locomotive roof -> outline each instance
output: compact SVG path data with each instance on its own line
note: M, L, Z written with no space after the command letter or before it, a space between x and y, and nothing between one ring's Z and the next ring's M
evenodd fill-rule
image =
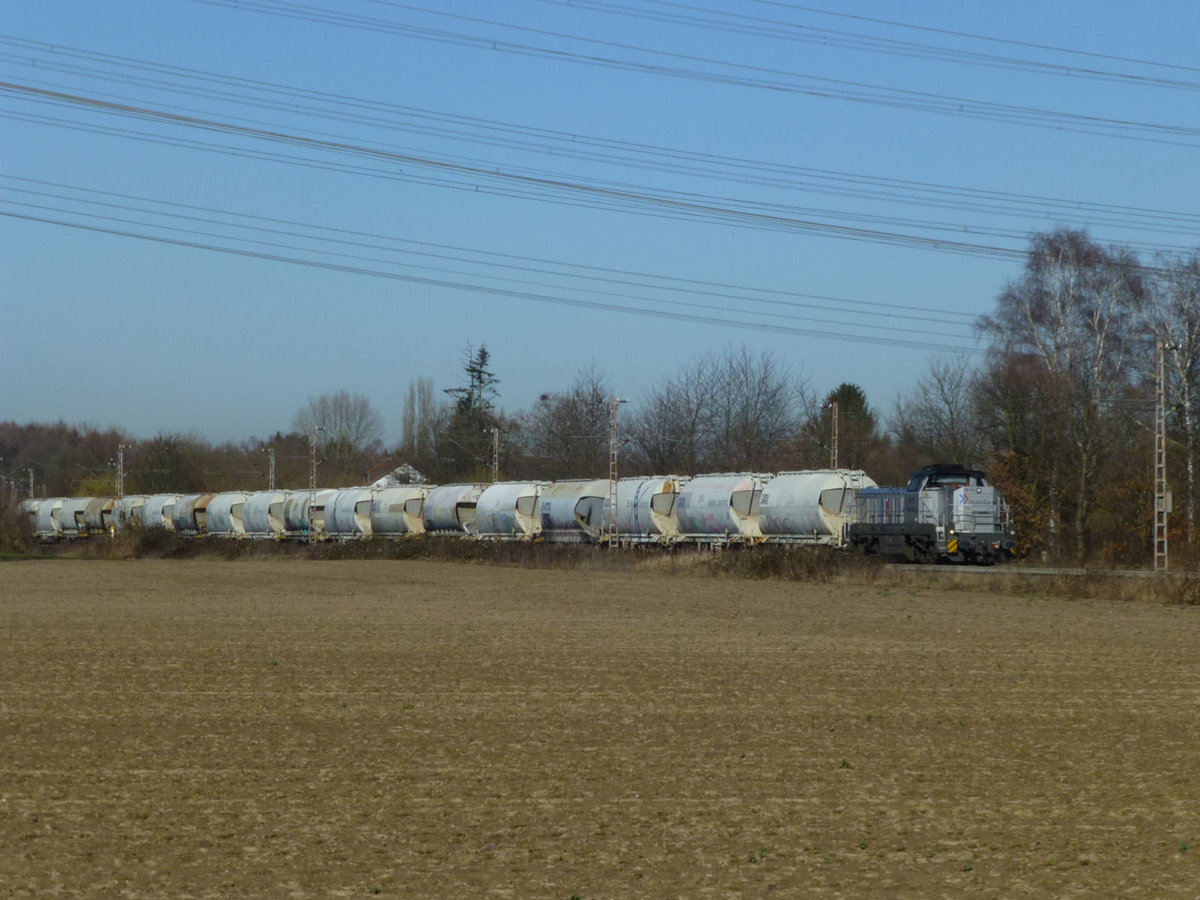
M914 475L959 476L985 479L986 475L982 470L969 468L957 463L934 463L913 472Z

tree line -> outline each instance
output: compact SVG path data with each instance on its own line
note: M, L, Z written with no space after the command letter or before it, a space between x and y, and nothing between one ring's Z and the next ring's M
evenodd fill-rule
M1015 512L1023 549L1046 558L1127 565L1144 563L1154 551L1156 361L1162 356L1169 484L1175 499L1171 552L1194 562L1196 545L1197 386L1200 375L1200 250L1142 260L1126 248L1099 245L1085 231L1062 228L1032 236L1023 272L1000 292L994 311L976 324L988 350L984 363L972 368L961 361L936 363L908 396L898 402L891 429L897 443L929 456L979 460L1005 492Z
M767 352L734 345L695 358L616 411L621 475L783 470L837 466L864 469L880 484L903 484L912 469L937 460L984 467L1010 501L1023 551L1050 560L1142 565L1153 551L1155 353L1161 348L1167 394L1169 476L1176 499L1171 553L1195 555L1200 361L1200 251L1143 261L1126 248L1099 245L1082 230L1062 228L1032 236L1023 270L997 297L993 311L975 324L987 354L980 360L937 358L919 372L885 415L850 380L818 395L801 372ZM33 469L37 496L114 494L116 447L126 444L126 493L266 489L272 456L276 487L306 488L314 453L322 486L362 484L405 464L431 482L608 477L614 388L596 365L583 368L571 383L512 413L500 407L500 379L485 343L464 351L460 384L438 391L428 377L414 377L400 399L402 428L399 445L384 447L381 415L363 395L342 391L312 397L294 416L291 431L216 446L193 434L162 434L139 441L117 430L53 424L0 423L0 501L28 495L28 469Z

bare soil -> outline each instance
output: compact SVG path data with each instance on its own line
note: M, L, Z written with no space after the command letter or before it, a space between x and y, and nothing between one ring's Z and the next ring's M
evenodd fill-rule
M1200 892L1200 608L976 593L676 576L544 571L423 561L54 561L0 563L0 896L347 897L351 896L571 898L819 897L1196 897Z

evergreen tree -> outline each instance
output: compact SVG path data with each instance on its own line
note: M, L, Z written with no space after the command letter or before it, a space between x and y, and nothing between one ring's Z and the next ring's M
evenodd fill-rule
M490 477L491 430L500 426L500 419L495 408L499 379L491 370L491 358L485 344L481 344L474 352L468 345L464 367L467 384L445 390L454 400L454 408L446 431L444 451L439 458L443 476L460 479L483 480Z

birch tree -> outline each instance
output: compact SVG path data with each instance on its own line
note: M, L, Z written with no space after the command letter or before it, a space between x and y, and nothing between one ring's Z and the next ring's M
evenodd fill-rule
M1196 541L1197 491L1196 457L1200 438L1200 305L1200 249L1184 257L1160 257L1146 320L1151 339L1164 345L1168 392L1171 419L1177 422L1183 438L1185 479L1184 508L1187 524L1187 539L1190 545Z
M1128 386L1138 345L1138 316L1145 301L1145 287L1137 258L1126 249L1099 246L1082 230L1061 229L1033 236L1022 277L1008 286L998 299L995 313L981 321L980 330L992 339L996 362L1023 356L1035 361L1045 375L1045 394L1040 398L1042 414L1053 418L1062 436L1048 484L1053 515L1059 505L1069 510L1075 557L1082 559L1089 549L1089 524L1110 420L1108 403Z

